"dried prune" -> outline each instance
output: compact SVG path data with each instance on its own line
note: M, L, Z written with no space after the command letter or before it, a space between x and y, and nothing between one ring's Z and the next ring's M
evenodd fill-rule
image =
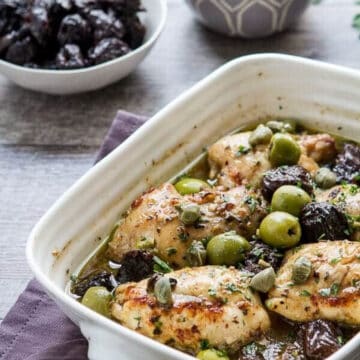
M305 323L300 326L300 330L299 334L303 343L304 348L306 356L310 360L320 360L325 359L338 350L341 346L338 340L342 335L341 329L333 323L327 321L321 320L317 320L307 323Z
M126 24L127 32L124 39L129 45L132 49L134 49L140 46L143 42L145 34L145 28L137 16L133 17L126 20Z
M89 43L91 35L91 29L88 23L84 18L77 14L67 15L69 16L64 17L60 25L57 37L58 41L62 45L69 43L71 43L85 46Z
M81 297L84 295L87 290L91 287L97 286L101 286L106 287L110 292L118 285L112 273L104 271L99 271L101 272L96 272L72 284L71 288L71 292Z
M7 34L1 37L0 38L0 54L6 51L11 44L15 42L18 38L18 32L13 31L13 32Z
M346 181L347 182L360 184L360 146L350 143L345 144L342 152L338 156L336 160L336 164L333 169L337 177L338 182Z
M74 69L84 67L85 65L84 59L80 49L78 45L72 44L67 44L61 49L57 55L56 60L56 64L59 69Z
M30 23L29 28L32 35L38 42L40 45L45 46L47 42L51 35L51 31L50 24L48 16L48 11L45 7L35 6L31 9L30 19Z
M133 281L137 282L151 276L154 272L154 265L153 256L150 252L139 250L133 250L125 253L121 261L121 266L117 275L116 280L121 284Z
M0 57L8 61L25 66L53 69L72 69L101 63L126 54L132 49L138 47L144 40L145 28L137 15L139 11L143 11L140 0L28 0L1 0L0 5ZM66 48L67 45L78 45L82 53Z
M22 39L17 40L9 46L5 56L6 60L15 64L22 65L29 62L33 61L36 55L37 46L33 39L29 36L27 36Z
M94 9L89 12L88 17L90 23L94 30L94 37L95 43L105 38L114 37L121 39L124 35L125 29L121 21L115 17L114 13L111 12L107 13L102 10L98 9Z
M251 247L250 251L246 253L245 259L243 263L242 269L256 274L264 269L265 262L271 266L276 270L280 267L283 256L283 253L277 249L273 248L266 244L261 241L251 241L250 243Z
M88 53L89 59L95 64L99 64L107 61L112 60L129 52L131 50L126 43L116 38L105 38L98 43L95 47L90 49Z
M267 200L271 199L273 193L280 187L284 185L295 185L300 187L304 189L307 193L312 194L313 192L313 184L311 176L303 167L296 165L294 166L283 166L267 171L264 176L262 182L262 192L264 196Z
M347 219L344 213L337 207L327 202L314 202L305 205L300 214L300 222L302 230L302 239L306 242L315 242L321 240L341 240L349 237L349 227Z

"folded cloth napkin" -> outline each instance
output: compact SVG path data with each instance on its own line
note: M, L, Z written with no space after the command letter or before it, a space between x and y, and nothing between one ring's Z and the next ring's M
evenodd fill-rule
M41 286L36 280L32 280L13 306L0 325L0 360L78 360L87 359L87 343L80 331L61 311L53 301L46 295ZM119 111L98 153L96 161L100 160L113 150L133 132L145 122L146 118L134 115L123 111Z

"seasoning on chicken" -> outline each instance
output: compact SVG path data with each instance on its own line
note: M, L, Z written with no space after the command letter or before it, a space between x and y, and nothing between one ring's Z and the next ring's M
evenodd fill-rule
M230 188L240 184L248 184L252 186L258 186L265 172L272 168L269 158L270 144L260 144L252 147L249 142L252 132L248 131L226 136L222 138L213 145L209 147L208 154L210 169L210 177L213 178L217 177L219 184ZM315 174L321 164L329 160L331 157L336 155L335 140L333 137L327 134L317 134L313 135L292 135L300 146L301 154L298 164L312 174Z
M237 351L242 345L246 344L270 328L270 320L257 294L253 292L249 286L250 279L247 274L235 269L216 266L204 266L206 267L188 268L164 275L174 284L171 295L171 305L165 306L159 302L155 284L155 295L148 287L148 280L144 280L138 283L130 283L118 286L115 293L116 298L112 308L112 316L125 326L163 343L168 344L178 349L194 354L201 350L201 343L205 342L211 347L232 352Z
M175 268L187 266L186 253L194 240L202 240L224 232L234 230L240 235L249 238L255 233L262 219L267 214L266 205L260 193L247 189L242 186L226 191L210 188L191 195L181 196L172 184L166 183L157 188L152 190L138 198L134 203L127 216L119 226L112 241L109 243L108 254L113 261L121 261L123 254L132 249L145 249L156 250L159 256ZM188 223L181 212L185 204L198 208L200 216L192 225Z
M326 241L313 244L306 244L288 251L276 278L275 285L269 294L269 298L266 302L267 308L291 320L304 322L321 319L358 326L360 325L360 242L342 241ZM305 282L298 283L294 281L293 274L296 263L301 258L305 258L311 265L311 273Z

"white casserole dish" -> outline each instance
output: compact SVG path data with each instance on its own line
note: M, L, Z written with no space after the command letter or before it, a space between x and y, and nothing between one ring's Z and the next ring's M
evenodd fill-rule
M360 72L311 60L283 55L268 54L244 57L226 64L174 101L150 120L112 153L94 167L57 201L33 229L27 244L27 256L30 267L47 292L70 318L80 327L82 332L89 341L89 359L111 359L134 360L146 355L147 360L193 359L187 355L135 333L81 305L65 293L64 289L70 274L76 271L84 260L99 244L98 238L106 235L120 215L135 197L152 184L156 184L171 177L197 156L205 146L234 129L268 116L277 117L298 117L304 125L360 141ZM348 359L359 359L360 345L360 334L330 358L331 360Z

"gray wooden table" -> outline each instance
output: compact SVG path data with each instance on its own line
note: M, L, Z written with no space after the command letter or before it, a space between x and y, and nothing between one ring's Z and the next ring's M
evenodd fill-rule
M152 115L178 95L230 59L243 55L262 52L279 52L313 58L356 68L360 68L360 41L357 34L351 27L352 18L360 8L354 5L354 0L323 0L321 5L312 7L292 30L268 39L253 41L228 39L207 31L197 24L182 0L169 0L169 15L166 27L155 49L136 71L125 80L98 92L70 97L54 97L22 90L0 76L0 294L0 322L32 276L26 263L24 251L27 237L34 224L54 201L91 166L96 152L116 112L120 108L146 115Z

